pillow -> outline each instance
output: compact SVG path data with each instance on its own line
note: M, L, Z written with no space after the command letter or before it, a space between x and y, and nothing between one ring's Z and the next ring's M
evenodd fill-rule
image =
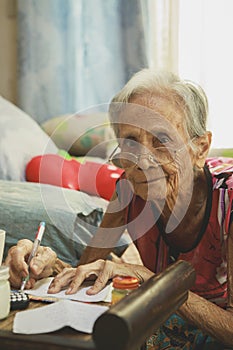
M224 149L216 148L211 148L208 156L211 157L229 157L233 158L233 148L222 148Z
M48 136L32 118L24 112L14 105L0 96L0 128L1 132L0 145L0 179L6 180L25 181L25 170L27 162L33 157L45 153L57 153L58 149L52 140Z
M43 130L50 136L57 146L58 148L63 149L73 156L85 156L88 152L90 157L91 156L106 158L108 154L109 141L114 139L114 133L109 123L107 113L91 113L87 114L83 114L65 115L53 118L42 124Z
M40 221L46 221L46 227L42 242L42 245L49 246L56 251L58 257L73 266L76 266L83 251L95 232L101 221L107 206L108 202L102 198L88 195L78 191L50 185L34 183L0 180L0 199L1 203L0 218L0 227L6 231L6 241L4 253L4 258L9 248L17 243L19 239L27 238L33 240ZM124 251L131 240L126 235L121 237L117 245L113 251L120 256Z
M81 163L76 160L76 158L66 159L59 155L45 154L45 155L33 157L26 166L26 179L30 182L38 182L68 188L85 192L92 195L99 196L108 200L112 197L116 184L116 182L120 177L124 170L113 165L87 161Z
M85 163L86 161L99 163L104 164L106 163L106 159L100 158L101 157L87 156L72 156L67 152L65 150L59 149L57 154L68 160L72 160L73 159L79 162L80 163Z

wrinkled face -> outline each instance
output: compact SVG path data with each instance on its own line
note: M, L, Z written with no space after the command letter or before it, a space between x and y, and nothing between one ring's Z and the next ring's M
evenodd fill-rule
M190 139L186 132L184 115L182 109L167 99L154 96L145 96L133 98L120 114L119 119L119 140L121 152L124 152L126 159L122 161L122 165L125 169L126 177L132 183L135 193L145 200L162 201L174 201L180 190L188 187L183 185L188 182L192 183L193 167L192 152L189 145ZM128 162L128 154L134 154L137 158L137 162Z

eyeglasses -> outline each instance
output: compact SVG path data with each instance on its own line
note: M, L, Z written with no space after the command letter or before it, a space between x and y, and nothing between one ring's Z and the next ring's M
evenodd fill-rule
M138 163L142 157L147 159L153 164L157 166L162 165L166 165L171 163L174 162L177 153L184 149L187 146L185 145L180 148L176 150L172 148L165 147L159 147L154 149L153 154L151 153L143 153L135 155L135 154L128 152L120 152L122 151L117 152L118 148L119 150L120 148L119 144L113 151L109 157L108 161L113 163L114 165L124 167L122 168L127 168L134 167L138 165Z

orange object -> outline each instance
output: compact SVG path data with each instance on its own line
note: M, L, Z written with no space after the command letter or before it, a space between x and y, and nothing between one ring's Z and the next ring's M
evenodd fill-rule
M110 303L114 304L119 301L124 297L130 293L130 292L139 287L139 282L138 278L130 276L118 276L114 278L113 279L113 283L112 298L112 302Z

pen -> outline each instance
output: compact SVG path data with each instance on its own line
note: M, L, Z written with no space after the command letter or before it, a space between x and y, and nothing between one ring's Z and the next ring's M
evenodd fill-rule
M33 245L33 247L28 259L27 263L28 265L29 266L32 259L37 253L38 250L45 230L45 222L40 222L36 235ZM27 277L24 278L22 282L20 290L23 291L27 282L29 279L29 272L27 276Z

